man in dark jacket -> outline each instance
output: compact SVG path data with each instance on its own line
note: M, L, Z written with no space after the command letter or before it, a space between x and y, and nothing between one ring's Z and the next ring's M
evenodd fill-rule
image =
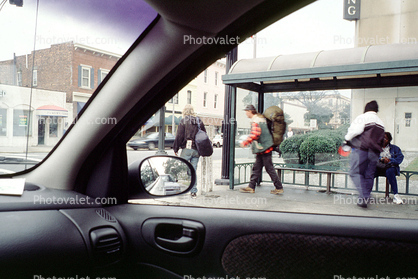
M196 171L199 159L200 156L195 143L195 137L198 131L198 124L202 130L206 132L205 126L202 121L197 118L194 111L193 107L187 104L183 110L183 117L180 122L178 128L173 146L174 153L177 157L179 149L182 149L180 157L184 158L190 162ZM195 184L191 190L191 197L196 199L197 193L197 188Z
M384 134L384 125L382 120L377 115L378 109L378 105L376 101L372 101L367 103L363 114L359 115L351 124L345 137L345 139L349 145L353 148L350 158L350 176L359 193L359 199L357 205L364 208L367 208L367 204L370 198L370 194L372 190L375 174L376 166L378 161L379 155L382 150Z
M379 161L378 165L376 169L376 176L386 176L391 186L392 191L394 195L393 202L396 204L403 204L403 200L401 198L398 193L398 188L396 176L400 176L400 169L399 165L403 162L404 156L399 147L390 143L392 139L391 132L385 132L383 147L383 150L380 154Z
M251 119L251 132L248 138L241 143L241 148L251 144L253 154L256 154L256 161L253 167L251 176L249 186L240 189L240 192L247 193L255 193L256 184L261 176L263 165L274 183L275 189L270 192L272 194L280 194L284 192L280 179L275 170L272 162L273 140L267 125L267 122L264 116L258 113L253 105L249 105L243 110L245 110L247 117Z

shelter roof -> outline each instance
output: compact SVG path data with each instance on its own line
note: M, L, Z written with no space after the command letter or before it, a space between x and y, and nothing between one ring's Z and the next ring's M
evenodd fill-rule
M231 68L228 74L223 76L223 83L254 91L261 92L295 91L314 90L386 87L410 86L418 85L418 44L390 44L388 45L375 45L355 48L323 51L288 55L280 55L273 57L238 60Z

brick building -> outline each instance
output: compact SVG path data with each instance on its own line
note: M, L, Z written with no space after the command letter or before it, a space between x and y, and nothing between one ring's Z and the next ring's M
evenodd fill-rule
M58 91L66 93L67 110L69 111L69 117L74 117L79 111L97 87L117 62L121 56L117 54L71 42L56 44L47 49L37 50L34 58L33 51L31 54L16 56L11 60L0 62L0 84L13 85L28 87L32 84L34 88L46 90Z
M63 134L67 126L81 109L94 91L116 63L121 56L119 55L72 42L52 45L49 49L42 49L30 54L14 56L11 60L0 61L0 151L8 150L12 147L25 146L26 140L26 135L29 135L29 146L41 145L52 146L56 144Z

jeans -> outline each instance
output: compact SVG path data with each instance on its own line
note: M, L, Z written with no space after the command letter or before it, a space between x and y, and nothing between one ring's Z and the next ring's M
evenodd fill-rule
M256 156L256 160L253 167L249 185L250 188L255 189L257 183L262 174L262 171L263 165L273 182L276 189L282 189L283 187L279 177L274 168L272 161L272 152L270 152L266 154L257 154Z
M376 166L379 157L379 153L369 150L370 151L365 150L355 149L353 147L350 157L350 170L349 174L351 178L359 193L359 198L367 200L370 198L370 194L372 190L374 181Z
M395 167L390 167L386 169L381 168L377 168L376 171L376 176L384 176L387 178L392 190L393 194L398 194L398 188L396 176L396 171Z
M199 156L200 158L198 151L194 149L182 149L180 156L190 162L193 167L194 167L195 171L197 171L197 167L199 160ZM191 193L197 193L197 184L196 182L193 186L192 190L191 188Z

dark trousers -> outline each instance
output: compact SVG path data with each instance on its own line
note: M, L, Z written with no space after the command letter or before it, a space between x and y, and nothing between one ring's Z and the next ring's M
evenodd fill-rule
M255 189L256 185L261 177L262 173L262 171L263 165L273 182L276 189L282 189L283 187L279 177L274 168L272 161L272 152L270 152L266 154L257 154L256 156L256 160L253 167L249 185L250 188Z
M350 171L349 173L351 178L359 193L359 198L365 199L369 199L373 186L375 174L376 166L379 157L379 153L369 150L368 152L367 150L353 149L350 158Z
M387 177L388 181L391 186L391 187L393 194L398 194L398 188L396 176L396 168L394 167L390 167L388 168L376 168L376 172L375 176L383 176Z

